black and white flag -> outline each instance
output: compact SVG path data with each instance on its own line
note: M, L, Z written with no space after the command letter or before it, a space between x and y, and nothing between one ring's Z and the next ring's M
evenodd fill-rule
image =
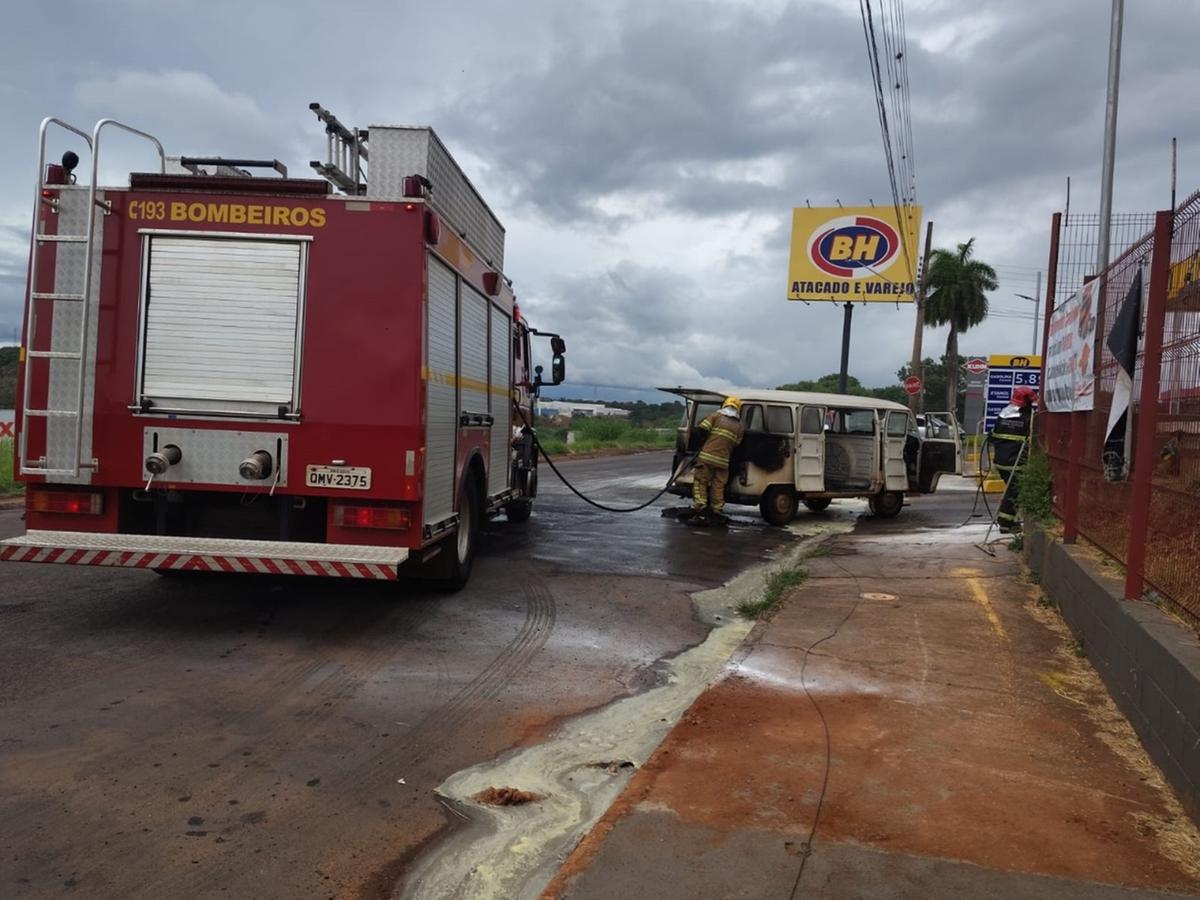
M1125 477L1129 462L1126 457L1127 433L1137 354L1141 319L1142 270L1139 266L1107 339L1107 345L1118 365L1118 369L1107 426L1103 463L1105 476L1111 480L1120 480Z

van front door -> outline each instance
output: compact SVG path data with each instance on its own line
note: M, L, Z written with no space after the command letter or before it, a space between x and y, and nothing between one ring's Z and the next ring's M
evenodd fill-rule
M959 425L953 412L929 412L925 414L926 427L921 449L919 472L920 489L923 494L935 491L941 474L962 474L962 446Z
M888 411L883 432L883 464L886 489L890 491L907 491L909 487L908 475L905 457L905 451L910 415L907 411Z
M825 491L825 437L824 430L825 408L815 406L803 406L800 411L799 427L796 433L796 445L794 457L795 483L797 490L802 493L814 492L819 493Z

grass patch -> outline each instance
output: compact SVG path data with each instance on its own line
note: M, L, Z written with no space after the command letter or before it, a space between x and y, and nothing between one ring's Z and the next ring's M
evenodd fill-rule
M743 601L736 606L738 614L747 619L757 619L777 604L783 593L787 588L801 584L807 579L808 575L807 571L802 569L794 569L774 573L768 578L761 598L754 601Z
M637 428L625 420L609 418L581 418L574 419L569 427L542 427L538 429L539 442L546 453L554 455L590 452L605 449L669 449L675 446L675 431L671 429ZM574 442L567 444L567 432L574 432Z
M14 450L14 441L10 438L0 439L0 496L20 493L24 487L13 479Z
M1054 520L1053 501L1053 475L1048 457L1043 450L1035 445L1030 458L1021 471L1016 503L1026 524L1046 524Z

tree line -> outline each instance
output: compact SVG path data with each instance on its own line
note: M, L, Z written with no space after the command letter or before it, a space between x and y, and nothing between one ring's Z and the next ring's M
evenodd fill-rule
M13 409L16 405L16 389L19 347L0 347L0 409Z

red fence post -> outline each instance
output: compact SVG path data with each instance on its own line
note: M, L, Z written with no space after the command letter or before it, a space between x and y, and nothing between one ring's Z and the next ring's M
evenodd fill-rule
M1081 481L1081 460L1084 452L1085 436L1085 412L1070 412L1070 417L1067 480L1062 503L1063 513L1063 541L1066 545L1075 543L1078 533L1078 518Z
M1162 210L1156 214L1153 252L1151 260L1149 289L1147 302L1140 397L1135 417L1135 443L1133 453L1130 522L1126 551L1126 577L1124 595L1127 600L1141 599L1144 590L1145 564L1153 469L1156 461L1154 451L1162 362L1167 292L1172 248L1174 210Z

